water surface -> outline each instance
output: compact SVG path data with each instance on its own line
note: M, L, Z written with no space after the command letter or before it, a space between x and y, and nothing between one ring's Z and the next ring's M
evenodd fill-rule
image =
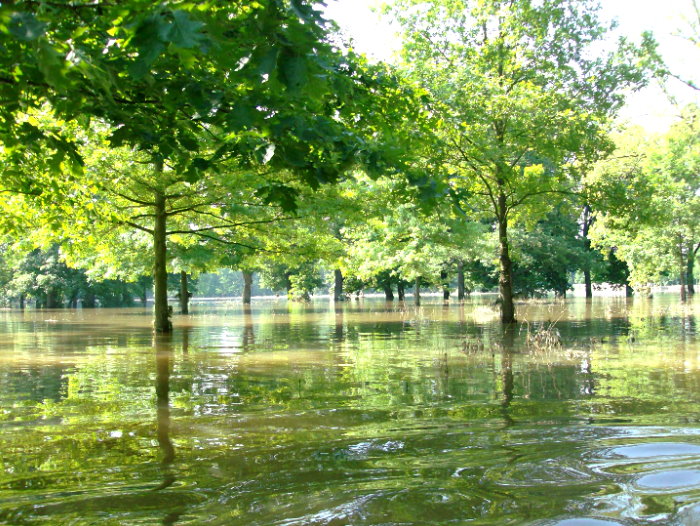
M700 525L700 374L695 305L681 306L671 297L660 296L651 301L614 298L519 304L520 326L502 331L490 299L478 299L462 304L429 303L421 307L371 300L335 305L319 300L309 306L262 300L246 313L239 304L195 305L191 316L176 316L173 336L153 338L146 310L0 311L0 524L134 524L371 525L440 524L598 526L645 524ZM564 342L559 350L528 347L527 334L554 325Z

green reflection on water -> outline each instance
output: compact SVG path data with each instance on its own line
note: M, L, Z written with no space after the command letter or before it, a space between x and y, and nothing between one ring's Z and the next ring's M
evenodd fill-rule
M0 313L0 522L17 524L549 524L584 518L623 524L667 523L697 513L700 488L694 478L671 489L644 482L673 478L673 473L692 473L700 458L699 414L700 380L694 308L663 297L631 303L619 298L520 304L521 326L503 331L487 300L458 305L426 304L419 309L373 301L303 306L264 301L251 312L235 306L197 306L198 314L178 319L174 336L152 338L147 313L139 310L14 312ZM525 345L525 332L555 322L565 343L560 350L535 350ZM638 459L626 453L640 449L654 453Z

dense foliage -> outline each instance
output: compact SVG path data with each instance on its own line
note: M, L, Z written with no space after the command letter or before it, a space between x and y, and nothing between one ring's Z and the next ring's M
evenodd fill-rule
M128 304L154 296L156 331L170 331L168 298L179 297L183 313L193 292L209 296L241 294L245 303L257 292L281 292L300 300L328 287L337 301L349 293L376 289L391 301L412 286L418 302L422 287L463 298L472 291L499 289L502 321L515 320L514 296L565 295L576 281L583 281L590 296L593 282L627 284L643 290L659 282L678 281L684 294L694 293L694 262L700 243L698 231L699 108L690 105L667 134L655 136L638 129L616 130L614 119L627 91L644 86L652 72L663 72L651 34L614 43L594 1L396 0L386 9L404 33L400 65L372 64L346 47L316 3L304 0L262 0L255 2L153 2L67 3L31 0L0 4L0 202L3 251L0 278L5 303L46 307Z

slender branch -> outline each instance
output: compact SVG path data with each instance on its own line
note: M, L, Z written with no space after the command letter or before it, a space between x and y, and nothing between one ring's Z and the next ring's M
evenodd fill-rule
M533 192L530 192L524 195L519 199L513 202L507 206L507 210L511 210L521 204L526 200L531 197L539 195L552 194L575 195L581 195L577 192L573 191L562 190L548 189L550 190L545 190Z
M121 224L127 225L142 231L152 234L154 233L153 229L150 229L146 227L144 227L136 223L126 220L122 221L118 223Z
M136 203L143 206L155 206L155 202L152 202L140 200L121 193L113 190L111 190L114 194L127 200L131 202Z
M266 252L278 254L283 253L279 251L275 251L238 242L227 240L219 237L204 233L200 232L195 232L194 234L200 237L208 239L220 243L233 246L240 246L246 248L256 251Z
M221 229L230 229L245 226L261 224L268 224L288 220L295 220L299 217L288 217L284 218L278 218L267 220L263 220L234 223L224 223L207 227L196 228L194 229L168 231L166 235L177 234L194 234Z

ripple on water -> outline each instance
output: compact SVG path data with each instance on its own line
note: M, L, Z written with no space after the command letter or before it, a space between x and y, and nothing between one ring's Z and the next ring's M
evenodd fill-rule
M700 445L686 443L666 442L653 442L647 443L617 447L610 450L610 454L631 459L643 459L676 456L700 456Z
M609 520L598 519L592 518L572 518L570 519L566 519L551 523L551 526L620 526L625 523Z
M593 472L582 462L577 462L570 459L548 459L541 462L521 462L512 466L505 470L500 466L493 470L498 485L513 486L553 485L557 486L589 484L605 480L600 475Z
M700 470L694 470L673 470L648 474L641 477L636 481L636 485L641 489L648 490L668 490L691 489L700 488Z

